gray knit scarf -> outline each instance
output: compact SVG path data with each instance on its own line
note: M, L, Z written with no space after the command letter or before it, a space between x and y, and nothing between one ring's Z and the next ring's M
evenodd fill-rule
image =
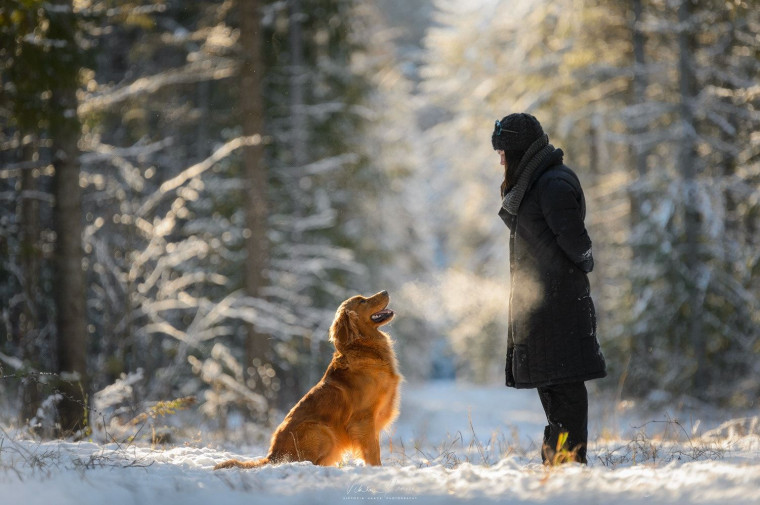
M507 192L503 199L502 206L509 214L516 215L520 206L522 200L526 192L529 187L536 169L540 167L544 161L555 149L548 141L548 135L543 135L533 142L526 151L522 158L516 170L517 176L517 180L513 187Z

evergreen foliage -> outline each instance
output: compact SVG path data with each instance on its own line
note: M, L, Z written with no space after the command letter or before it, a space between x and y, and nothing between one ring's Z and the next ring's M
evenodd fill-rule
M602 344L615 380L606 383L639 398L691 394L716 403L747 406L756 400L760 343L760 176L759 9L750 1L632 0L504 0L454 1L260 0L263 131L248 135L241 126L241 66L246 59L240 35L240 0L78 0L74 1L2 0L0 6L0 390L10 412L45 431L51 406L63 398L56 376L56 248L54 182L62 144L77 155L82 210L88 364L94 400L112 384L129 384L123 402L163 401L197 395L200 410L223 426L238 413L265 422L277 407L287 408L317 381L333 349L325 339L336 308L347 295L388 290L399 315L393 325L402 372L411 380L454 376L480 382L499 380L503 372L508 294L507 232L496 215L502 171L489 143L494 120L516 110L534 113L583 182L597 267L591 278ZM263 145L268 200L266 289L258 296L246 295L246 203L244 150ZM250 326L269 337L272 353L250 362L246 357L246 336Z
M496 218L489 223L501 174L473 171L473 167L489 164L487 141L492 120L506 113L526 110L540 117L553 142L567 151L566 161L587 181L588 219L598 267L591 281L599 310L600 336L624 391L644 398L657 390L676 394L693 394L712 401L751 405L758 391L744 378L755 374L758 349L757 212L758 193L757 108L758 43L755 37L759 18L748 2L663 2L483 1L476 5L442 0L436 3L438 26L428 31L428 60L423 81L443 120L427 132L437 158L452 177L449 193L459 201L447 222L452 262L487 279L503 275L505 249ZM492 343L482 337L479 344L488 349ZM484 328L490 311L482 310ZM493 368L502 360L495 354Z

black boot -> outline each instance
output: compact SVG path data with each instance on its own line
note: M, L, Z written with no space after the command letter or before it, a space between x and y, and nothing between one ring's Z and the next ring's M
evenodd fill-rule
M539 397L542 403L549 424L545 427L543 444L541 453L543 464L552 465L567 462L587 463L586 453L587 439L588 401L585 383L579 382L538 388Z

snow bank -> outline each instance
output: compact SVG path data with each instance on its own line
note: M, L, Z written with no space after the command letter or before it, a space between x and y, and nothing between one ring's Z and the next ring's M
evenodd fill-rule
M21 439L6 431L0 432L0 504L51 505L109 505L154 504L213 505L263 503L270 504L330 504L366 502L432 504L461 503L644 504L755 504L760 483L760 438L756 432L757 421L745 420L726 423L701 436L679 435L675 429L667 440L660 433L638 433L630 439L597 437L589 451L591 466L569 465L549 470L539 464L537 446L543 424L540 407L531 394L495 388L464 387L453 384L432 384L416 387L406 386L401 418L391 434L383 439L383 467L367 467L358 461L346 460L341 467L316 467L307 463L293 463L248 470L211 471L215 464L231 456L247 458L263 455L265 447L239 448L229 451L216 446L198 447L192 443L168 448L64 441L41 442Z

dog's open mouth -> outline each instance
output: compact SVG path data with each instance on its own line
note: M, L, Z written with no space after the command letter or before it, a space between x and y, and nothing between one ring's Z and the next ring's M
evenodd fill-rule
M384 322L393 317L394 313L391 309L383 309L371 315L370 317L373 322L378 323Z

